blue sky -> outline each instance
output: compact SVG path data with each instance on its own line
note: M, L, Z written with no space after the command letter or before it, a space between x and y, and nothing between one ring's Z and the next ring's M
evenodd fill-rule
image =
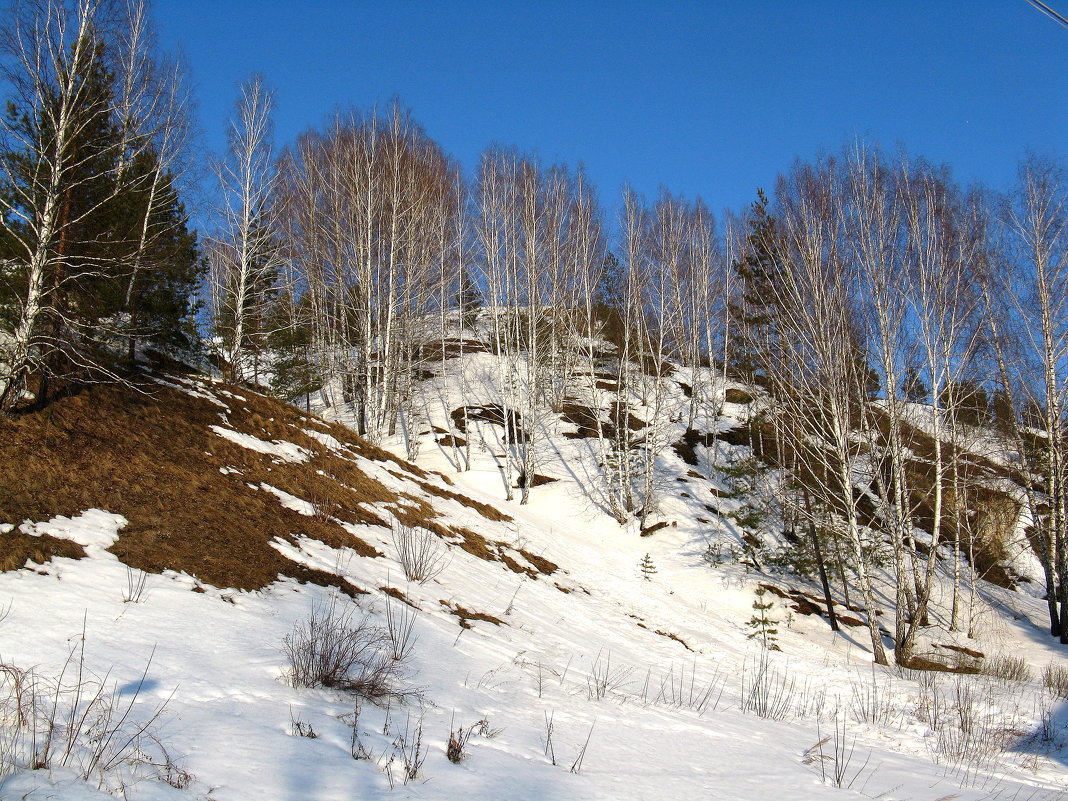
M742 208L797 158L839 149L854 137L952 164L958 180L1008 188L1018 160L1028 149L1060 158L1068 154L1068 32L1021 0L878 2L866 0L675 2L381 0L280 2L273 0L155 0L154 14L165 49L181 48L190 63L204 145L219 150L239 83L256 71L276 90L276 132L280 144L325 121L337 107L369 108L398 96L436 141L471 170L484 147L496 142L538 152L544 161L585 162L605 204L613 206L624 181L651 198L662 186L691 198L700 194L714 210ZM1052 7L1068 16L1068 0L1047 0Z

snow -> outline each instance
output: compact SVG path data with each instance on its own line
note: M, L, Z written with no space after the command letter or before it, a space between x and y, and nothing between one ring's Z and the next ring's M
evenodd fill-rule
M276 487L260 482L259 488L276 496L280 501L282 506L306 516L314 516L317 512L316 506L312 503L301 499Z
M342 444L334 437L325 433L311 429L304 428L300 430L306 435L333 451L340 451L344 450Z
M89 509L72 518L57 516L45 522L37 522L27 521L19 526L19 532L36 537L47 535L71 541L86 547L87 551L98 556L105 554L105 550L116 542L119 536L119 532L128 522L124 517L98 509Z
M216 434L242 447L264 454L276 457L282 461L290 463L303 463L309 460L312 455L309 451L292 443L281 440L268 441L224 427L216 425L208 427Z

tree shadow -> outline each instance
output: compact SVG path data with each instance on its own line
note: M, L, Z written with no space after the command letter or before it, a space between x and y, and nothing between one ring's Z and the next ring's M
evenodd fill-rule
M1068 701L1051 698L1049 693L1043 693L1038 700L1038 723L1034 729L1016 739L1007 749L1019 753L1044 757L1063 766L1068 766Z

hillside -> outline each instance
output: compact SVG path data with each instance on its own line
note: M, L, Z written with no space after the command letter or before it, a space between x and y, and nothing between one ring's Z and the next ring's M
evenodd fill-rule
M397 437L384 443L395 452L418 451L418 466L354 436L344 407L319 408L333 423L243 389L191 374L157 371L130 389L96 385L0 426L0 601L10 607L1 625L0 798L250 799L436 798L513 799L807 798L960 799L1061 798L1068 789L1068 674L1062 651L1044 632L1043 603L1026 579L1035 567L1024 549L1004 555L1016 589L975 581L970 634L932 627L923 642L923 654L965 674L874 667L854 610L842 607L840 635L820 616L817 584L763 562L784 537L770 521L754 535L743 525L760 489L737 470L750 453L742 428L752 397L736 387L720 418L676 416L656 455L660 505L645 523L617 524L598 497L591 398L578 392L561 411L524 422L538 428L537 480L528 505L504 501L501 461L510 435L499 410L505 400L488 355L468 355L462 385L428 375L417 393L428 400L417 449ZM285 646L347 630L365 650L364 661L331 686L298 686ZM682 409L693 376L673 374L665 396ZM934 619L945 624L949 570L943 570ZM471 445L469 470L456 470L460 438ZM892 595L880 596L888 618Z

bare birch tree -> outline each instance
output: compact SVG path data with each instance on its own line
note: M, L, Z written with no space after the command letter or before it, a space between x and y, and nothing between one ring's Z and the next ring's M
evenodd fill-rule
M270 302L277 283L281 262L271 211L276 181L273 147L273 92L265 86L262 76L254 75L241 87L228 134L229 152L216 168L223 203L218 233L209 239L207 252L215 329L222 342L222 351L231 380L244 381L249 378L249 356L256 352L259 339L267 333Z
M774 351L766 352L764 370L771 384L786 448L796 454L807 475L802 476L848 543L851 566L863 599L874 660L887 665L870 571L871 551L875 544L860 519L860 494L853 486L865 472L854 434L859 428L859 416L869 396L869 375L857 331L855 284L842 250L841 217L835 205L842 196L834 163L823 162L816 166L798 165L788 178L780 179L778 192L782 241L767 243L768 251L782 260L781 280L772 283L781 317L777 322L779 360Z
M1021 319L1020 338L1023 360L1011 376L1013 386L1024 395L1029 424L1040 430L1032 448L1021 442L1031 470L1042 477L1041 494L1032 493L1032 521L1034 528L1031 538L1045 574L1051 633L1068 644L1068 502L1065 497L1068 466L1065 429L1068 418L1068 188L1062 171L1053 164L1034 158L1021 164L1017 189L1005 219L1016 241L1016 274L1007 288L1015 311Z

